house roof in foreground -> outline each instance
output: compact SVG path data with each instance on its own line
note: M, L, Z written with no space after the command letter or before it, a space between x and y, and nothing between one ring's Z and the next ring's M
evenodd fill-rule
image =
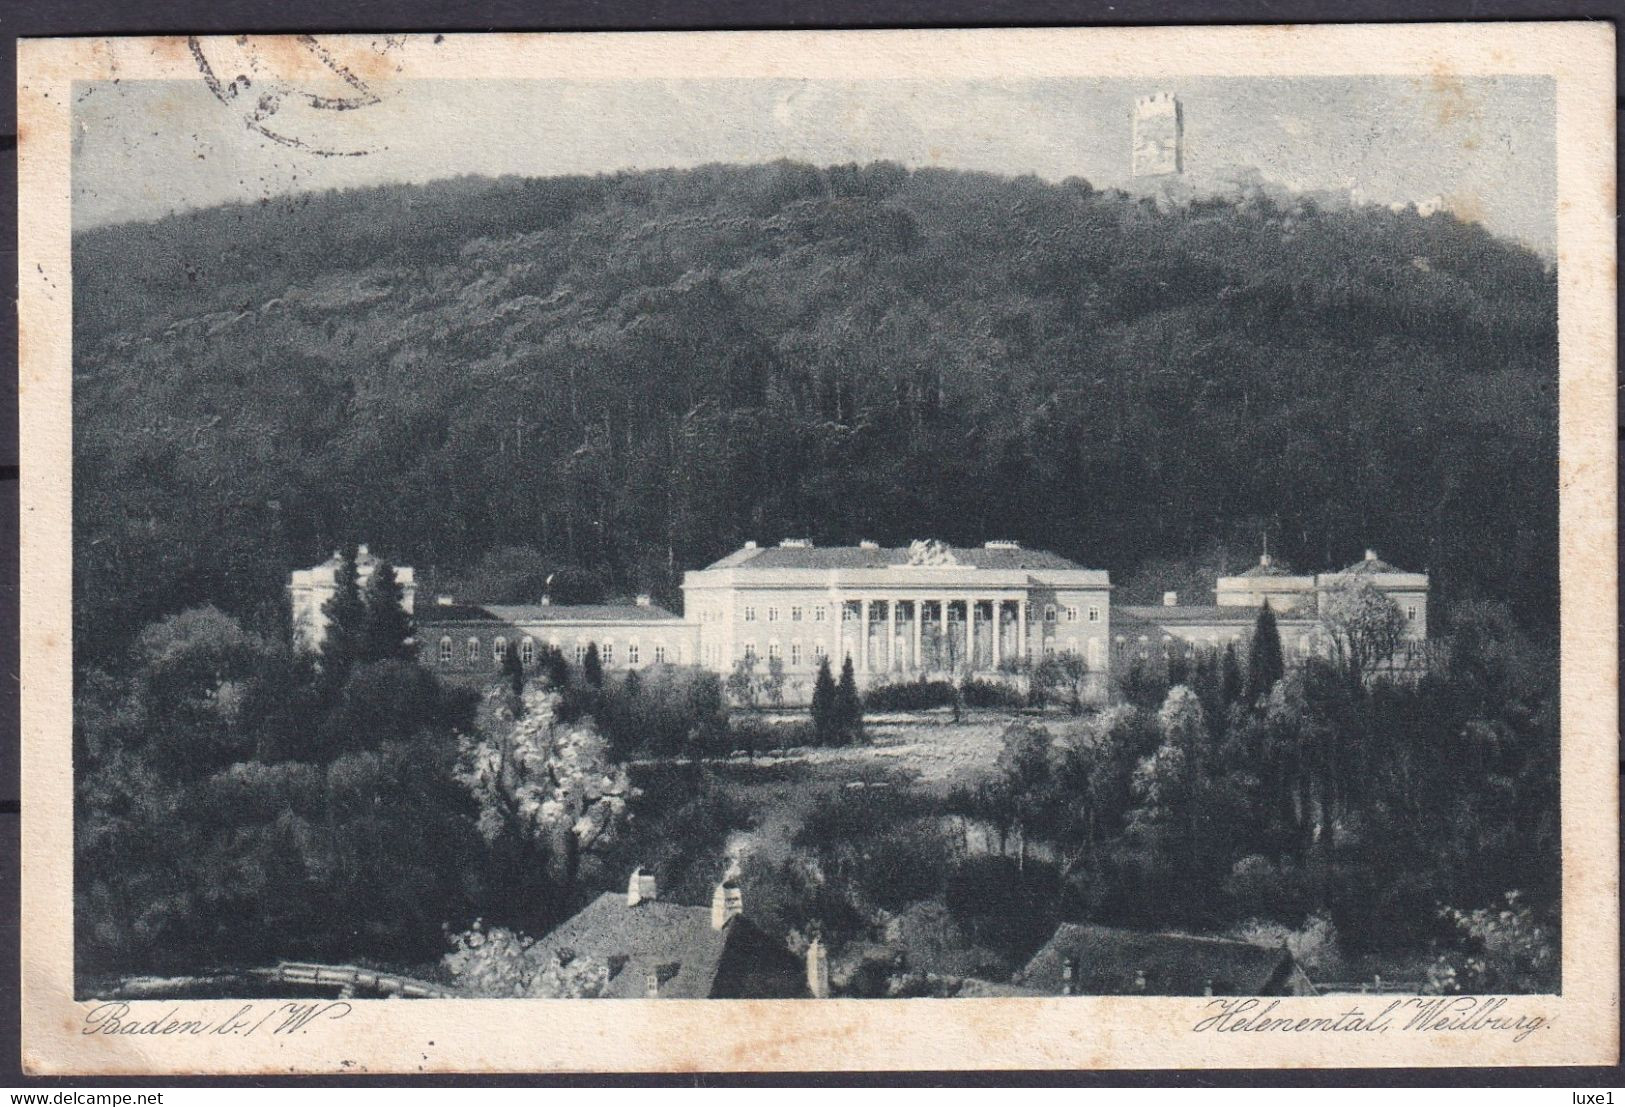
M649 973L658 977L660 998L792 998L804 993L800 961L743 916L732 918L719 929L712 926L710 909L650 899L629 906L625 894L604 893L538 943L538 953L556 957L562 950L574 957L587 957L607 963L611 974L603 998L645 998Z
M1137 931L1087 924L1063 923L1012 982L1053 995L1065 994L1062 965L1070 957L1077 973L1074 994L1097 995L1136 994L1169 995L1204 995L1210 986L1214 995L1262 995L1283 993L1298 970L1294 958L1286 948L1267 948L1236 940ZM1140 972L1146 977L1143 994L1136 980Z

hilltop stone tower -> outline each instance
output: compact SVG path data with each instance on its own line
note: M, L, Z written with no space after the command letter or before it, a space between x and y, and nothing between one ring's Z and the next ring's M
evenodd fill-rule
M1132 176L1136 178L1149 177L1178 176L1184 173L1182 104L1174 93L1160 92L1136 98L1133 115Z

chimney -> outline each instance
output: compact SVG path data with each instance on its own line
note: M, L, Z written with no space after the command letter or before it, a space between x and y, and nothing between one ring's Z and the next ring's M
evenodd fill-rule
M1077 980L1076 963L1073 957L1065 957L1062 963L1062 994L1068 996L1077 994L1076 987Z
M453 596L444 594L436 596L436 602L438 606L452 606L454 602Z
M627 907L634 907L645 901L654 901L658 898L655 877L651 874L645 873L640 866L634 869L630 876L627 889Z
M658 972L654 970L646 972L645 993L647 998L658 998L659 994L660 982Z
M1147 979L1145 970L1141 969L1136 971L1134 985L1136 991L1142 993L1146 991L1147 985Z
M861 549L871 551L879 549L878 543L867 539L861 540L859 544Z
M744 548L748 550L754 550L758 548L758 543L754 540L747 540L744 545Z
M647 593L639 593L636 597L635 602L637 607L651 607L651 596Z
M1178 595L1176 591L1166 591L1163 593L1162 604L1166 607L1173 607L1178 605Z
M1272 564L1272 557L1267 553L1263 553L1260 558L1260 566L1264 568L1269 568Z
M1368 562L1378 560L1376 550L1370 548L1365 549L1364 559Z
M552 606L552 600L550 596L545 593L541 598L541 606Z
M357 555L357 561L362 562L367 561L370 556L367 544L362 544L358 546Z
M1205 982L1204 989L1204 996L1211 996L1214 994L1213 989L1213 982L1212 978L1208 978Z
M712 924L713 929L720 930L732 919L742 914L742 894L738 886L734 881L726 879L715 887L711 906Z
M806 957L807 985L809 993L814 999L825 999L829 997L830 989L829 971L826 951L820 938L815 937L808 946Z

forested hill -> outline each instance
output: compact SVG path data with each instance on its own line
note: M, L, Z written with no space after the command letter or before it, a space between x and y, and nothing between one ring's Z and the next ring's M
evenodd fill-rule
M780 163L583 178L472 180L304 196L86 231L75 239L75 584L80 645L91 658L155 616L201 601L267 619L290 566L312 563L348 538L445 579L499 546L533 546L553 562L597 569L616 590L649 589L671 601L681 574L750 539L1020 541L1111 570L1129 598L1221 565L1244 568L1267 530L1273 552L1305 571L1347 564L1369 545L1400 566L1431 569L1443 597L1502 597L1532 626L1556 622L1556 277L1537 256L1446 215L1285 207L1263 198L1205 201L1183 212L1086 185L878 165L824 168Z

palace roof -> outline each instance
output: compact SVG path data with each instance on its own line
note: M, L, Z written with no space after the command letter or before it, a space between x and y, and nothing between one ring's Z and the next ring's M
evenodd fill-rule
M707 566L711 570L734 568L761 569L853 569L882 568L915 564L910 547L850 546L815 547L808 543L767 547L744 547ZM922 567L951 567L955 564L979 569L1087 571L1086 567L1048 551L1023 549L1012 542L980 547L942 547L953 561L923 562Z
M678 621L679 617L658 605L624 604L586 605L538 604L500 605L444 604L420 605L414 619L421 624L433 624L453 622L548 623L609 623Z
M1074 995L1203 995L1210 986L1214 995L1261 995L1297 993L1311 988L1287 948L1271 949L1235 940L1136 931L1101 926L1069 923L1060 925L1052 938L1014 979L1012 983L1054 995L1065 994L1064 963L1070 959L1074 967Z
M1260 562L1238 575L1245 578L1284 577L1295 576L1289 567L1275 562L1266 555L1260 558Z

